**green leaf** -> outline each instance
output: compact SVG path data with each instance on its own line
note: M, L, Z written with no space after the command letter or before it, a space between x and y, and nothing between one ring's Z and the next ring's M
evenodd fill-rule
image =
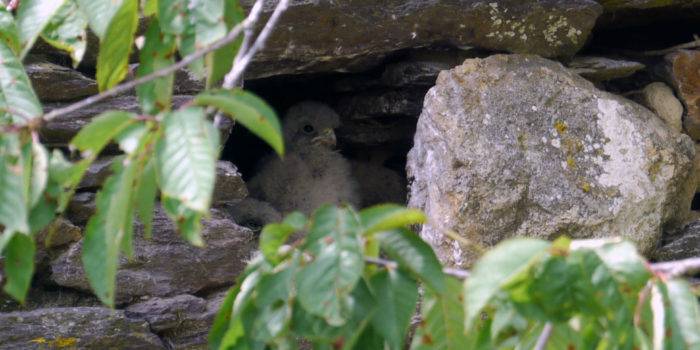
M33 236L37 232L45 227L51 223L55 217L57 205L55 201L50 200L46 196L42 194L36 205L32 208L29 215L29 220L30 232Z
M158 0L141 0L141 10L143 15L147 17L151 16L156 14L158 10Z
M379 242L381 247L389 257L399 263L399 266L409 271L439 293L444 293L445 289L444 285L445 281L442 271L442 266L439 262L432 248L426 243L413 231L403 228L396 228L398 229L387 230L379 232L375 236Z
M176 46L175 36L173 34L162 32L157 19L153 19L145 35L146 39L144 46L140 53L140 63L137 74L139 78L171 66L174 62ZM167 76L153 80L137 86L136 89L141 107L145 114L156 114L161 111L169 110L171 105L172 90L174 78L174 73Z
M215 179L215 168L218 149L216 142L218 134L214 126L204 118L204 110L200 107L190 107L176 111L164 113L162 126L163 130L163 137L158 140L155 151L157 163L156 170L163 195L180 201L188 208L201 213L207 212L211 202Z
M4 254L5 256L5 273L7 277L7 281L3 289L7 293L20 302L24 303L25 297L30 285L34 268L34 261L35 247L33 239L27 235L18 233L13 235L7 244Z
M377 301L378 308L373 317L371 323L378 333L386 339L392 349L403 349L407 331L418 300L418 287L415 281L403 273L399 270L383 270L371 277L370 283L375 294Z
M155 160L149 160L139 178L136 190L136 207L139 218L143 226L143 234L146 239L150 239L152 231L152 225L153 209L157 193L157 185L155 167Z
M35 140L32 140L32 158L31 181L29 200L29 207L36 205L48 183L49 157L48 152L42 144Z
M23 171L24 167L19 148L19 141L16 134L0 135L0 199L0 225L5 226L5 234L9 234L15 231L28 234L29 233L28 216L28 200L26 191L24 190L26 186ZM2 251L2 245L0 245L0 251Z
M87 24L87 20L83 12L79 10L75 0L68 0L56 13L45 27L41 34L42 38L51 45L62 50L68 51L73 62L73 67L76 68L82 60L87 46L87 35L86 30Z
M137 167L135 162L122 166L122 159L116 158L111 167L114 172L105 182L96 199L96 215L90 218L86 226L83 244L83 261L86 272L96 296L104 303L110 307L114 307L114 288L120 248L124 239L131 231L131 225L133 225L133 213L132 198L134 179Z
M240 283L243 279L244 276L241 276L234 287L230 288L225 297L218 311L211 329L209 333L209 343L211 349L220 349L221 347L224 336L230 327L233 305L234 301L240 290ZM242 336L242 326L238 335L238 336Z
M252 338L261 341L270 341L282 335L289 327L292 313L290 301L294 279L298 270L299 253L291 263L271 274L263 274L257 287L258 295L256 302L256 306L260 312L257 316L253 325Z
M302 229L306 226L307 220L303 213L298 212L292 212L284 219L283 223L278 224L274 223L266 225L263 229L260 235L260 250L268 260L273 263L279 263L277 256L278 250L286 241L291 234Z
M102 113L94 118L90 123L83 127L70 143L71 147L75 148L82 152L87 152L91 156L95 156L100 153L105 146L122 131L137 121L135 114L129 112L119 111L108 111Z
M17 11L17 26L19 30L19 35L22 47L20 58L24 58L34 44L35 40L66 0L22 0Z
M211 53L206 56L207 76L206 85L207 89L211 88L214 84L223 78L230 70L232 66L233 59L237 54L243 39L242 36L232 43L225 46ZM242 21L245 17L243 10L238 0L229 0L224 3L224 19L226 26L228 32L236 25Z
M123 4L113 18L107 28L101 43L97 60L96 75L99 91L104 91L108 90L116 85L125 78L128 71L129 56L133 42L138 23L138 4L137 0L123 0Z
M697 296L694 295L687 281L680 279L676 279L668 282L666 286L668 297L667 301L670 305L667 310L667 315L669 322L670 331L677 334L682 340L679 348L688 349L700 349L700 311Z
M474 321L489 301L502 287L527 270L549 246L549 242L534 239L519 238L501 242L482 257L473 270L471 275L464 283L465 328L471 329Z
M360 218L365 230L363 235L369 235L376 232L390 229L403 227L408 225L424 223L426 219L423 213L419 210L406 208L402 206L393 204L383 204L360 210Z
M161 24L162 31L174 34L183 34L189 25L187 13L188 13L187 4L188 6L187 0L157 0L158 14L158 18Z
M284 152L283 138L279 121L274 110L267 105L263 100L251 93L239 90L220 90L216 91L209 91L201 93L194 99L194 103L216 107L232 117L252 132L270 145L281 156Z
M204 247L204 241L201 236L202 230L201 219L204 213L187 208L180 200L163 196L161 200L163 208L173 221L184 238L191 244L200 247Z
M132 155L139 150L139 146L144 142L144 137L151 141L155 137L154 133L147 134L153 125L153 123L149 121L145 123L135 123L131 124L122 130L114 137L117 141L121 150L127 154Z
M461 301L465 300L462 294L461 282L452 277L447 277L445 282L446 292L438 295L432 288L426 288L421 303L421 320L413 337L411 349L465 349L468 339L465 335L464 328L464 322L465 316Z
M122 7L123 1L131 1L129 0L75 0L77 3L80 9L85 15L92 30L97 36L103 40L106 32L113 18Z
M15 55L19 55L21 51L21 45L19 37L19 32L14 17L3 7L5 6L0 6L0 42L6 43L13 51Z
M304 267L299 273L297 280L298 300L308 312L324 317L331 326L340 326L346 322L346 317L341 300L352 291L360 277L364 265L361 244L358 233L359 227L355 214L348 209L334 210L334 215L321 217L314 215L311 232L314 230L313 226L318 224L331 230L323 232L324 238L316 241L318 255L314 261ZM328 221L319 223L320 219Z
M42 115L43 111L40 103L33 90L28 77L19 59L10 47L4 41L0 41L0 77L0 121L9 119L10 123L23 125L27 123L29 119L33 119ZM19 112L22 116L14 116L6 111L8 109Z
M49 165L49 179L63 187L70 187L78 184L82 177L85 170L89 167L90 163L89 159L84 160L77 163L72 163L65 159L60 150L54 148Z

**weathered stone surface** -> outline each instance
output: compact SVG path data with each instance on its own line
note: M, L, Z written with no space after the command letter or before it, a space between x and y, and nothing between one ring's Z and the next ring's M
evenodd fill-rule
M49 289L45 288L31 287L28 292L24 304L20 304L7 294L0 292L0 313L4 313L18 311L30 311L40 309L86 306L104 306L95 296L70 289L64 288L53 288Z
M89 192L78 192L80 193L75 193L69 202L66 212L66 217L73 223L79 225L85 225L90 217L95 213L95 193Z
M418 116L422 110L423 98L427 90L424 86L415 88L391 89L372 91L340 99L335 109L342 117L347 118L347 117L359 120L375 117L392 116Z
M66 146L82 127L89 123L97 115L108 110L118 110L135 112L139 112L139 104L136 96L119 96L104 102L92 105L53 120L47 123L40 131L41 138L45 145L57 147L60 146ZM173 97L173 108L177 108L191 99L191 96L186 96L178 95ZM53 103L45 105L45 113L65 105Z
M431 222L486 245L514 236L531 236L552 239L564 234L576 238L622 235L632 238L644 254L650 254L660 240L662 228L678 226L688 212L695 185L691 172L695 148L689 137L673 132L653 113L623 98L595 89L591 83L573 74L559 64L536 56L518 55L496 55L485 59L467 60L463 65L441 73L436 86L429 91L418 125L413 147L408 156L407 171L411 188L409 206L423 209ZM450 265L467 266L474 262L476 252L463 249L442 235L439 229L425 224L420 234L435 247L442 260Z
M168 296L194 292L207 288L230 284L243 269L252 243L252 232L235 224L222 213L217 210L211 210L211 218L203 220L203 237L206 243L206 248L195 247L186 242L175 229L171 221L159 207L154 211L153 226L153 235L149 241L144 239L141 224L136 224L133 240L134 259L130 261L125 257L120 257L116 286L116 299L118 304L132 300L135 296ZM51 279L59 285L78 289L84 291L91 291L81 260L81 241L72 245L69 250L51 262L52 272Z
M241 199L245 198L248 194L247 186L243 180L241 175L238 171L237 167L232 163L227 161L218 161L216 167L216 181L213 196L213 202L215 206L230 204Z
M79 184L77 189L95 189L101 186L104 182L113 172L109 169L115 157L104 157L96 160L89 166Z
M677 132L682 132L682 123L683 107L680 102L675 96L671 88L662 82L655 82L648 85L640 91L629 97L648 108L655 113L673 130Z
M48 308L25 312L0 313L0 348L7 349L36 349L59 348L86 349L164 349L161 340L149 330L148 323L140 320L133 320L125 316L123 311L100 307L71 307L67 308Z
M73 225L70 221L62 218L56 218L50 225L36 233L35 237L35 241L38 247L46 249L59 246L78 241L82 237L81 230L78 226Z
M686 115L683 122L684 127L687 133L696 141L700 141L700 50L683 50L666 56L666 60L668 64L668 77L679 98L685 106L686 110Z
M155 297L143 302L136 303L129 306L125 309L125 315L130 318L146 320L153 331L158 332L178 327L183 320L197 318L206 310L206 300L189 294L185 294L169 298L161 298Z
M587 56L576 56L566 64L572 71L594 82L599 82L628 77L637 71L646 68L643 64L638 62L625 60L620 60L603 57Z
M676 260L700 256L700 221L696 221L686 226L672 236L668 237L667 241L664 245L657 249L654 255L654 259L658 261L667 261Z
M66 101L73 100L92 95L97 94L98 90L96 81L72 69L51 63L39 61L25 64L25 68L32 84L32 86L39 99L43 101Z
M246 74L247 79L282 74L328 71L351 71L353 62L358 58L365 59L411 47L422 47L434 44L447 44L459 47L472 46L488 49L548 56L571 56L583 46L597 17L602 13L602 7L594 0L545 0L534 3L515 0L492 1L460 0L435 1L413 0L355 1L307 1L293 2L272 34L264 51L257 56ZM267 16L273 10L274 2L268 2L265 8ZM252 0L240 1L246 9L253 4ZM366 69L366 65L356 64Z
M446 50L431 50L411 49L402 62L387 64L381 77L381 83L386 86L396 87L415 86L433 86L440 71L449 69L461 64L465 59L478 57L482 54L476 50L460 50L456 49Z

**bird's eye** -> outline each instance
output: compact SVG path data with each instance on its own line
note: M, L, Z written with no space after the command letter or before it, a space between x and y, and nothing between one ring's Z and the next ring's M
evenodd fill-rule
M314 131L314 127L308 124L303 126L303 131L306 133L312 133Z

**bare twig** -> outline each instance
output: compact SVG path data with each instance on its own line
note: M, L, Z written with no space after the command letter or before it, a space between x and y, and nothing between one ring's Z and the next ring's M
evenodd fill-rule
M243 54L233 66L231 71L225 76L224 80L223 87L229 89L233 87L236 82L240 79L243 73L255 54L263 48L272 30L276 25L281 15L288 7L289 0L280 0L274 10L264 27L249 50Z
M650 264L652 270L656 273L663 273L670 278L682 275L691 274L695 273L700 272L700 257L695 257L686 259L674 261L664 262Z
M236 40L243 31L248 28L254 26L255 22L250 15L229 31L225 37L213 43L206 48L185 57L178 62L166 68L132 81L122 84L102 93L90 97L65 107L61 108L55 109L43 116L43 120L48 121L60 116L65 115L113 96L131 89L138 85L142 84L155 79L164 77L182 68L216 50Z
M533 349L534 350L541 350L545 349L551 335L553 329L553 325L550 322L546 323Z

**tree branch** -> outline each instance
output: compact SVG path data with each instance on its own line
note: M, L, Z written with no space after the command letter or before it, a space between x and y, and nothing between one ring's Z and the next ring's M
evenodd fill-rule
M543 328L543 329L533 349L534 350L543 350L545 349L550 337L553 330L553 326L551 323L547 322Z
M255 54L263 48L272 30L276 25L281 15L288 7L289 0L280 0L274 10L263 29L257 37L254 43L247 52L239 51L231 71L225 76L223 86L224 88L229 89L233 87L238 80L242 78L242 75ZM254 13L251 10L251 15Z
M651 269L656 273L663 273L670 278L682 275L691 274L700 272L700 257L690 258L681 260L664 262L650 264Z
M182 68L216 50L236 40L243 31L254 26L259 16L259 12L254 18L250 15L230 30L228 34L223 38L213 43L206 48L185 57L178 62L168 67L135 80L121 84L109 90L64 107L52 110L41 118L45 121L49 121L56 118L70 113L108 98L129 90L136 86L158 78L164 77ZM282 0L281 2L287 2L287 0Z

